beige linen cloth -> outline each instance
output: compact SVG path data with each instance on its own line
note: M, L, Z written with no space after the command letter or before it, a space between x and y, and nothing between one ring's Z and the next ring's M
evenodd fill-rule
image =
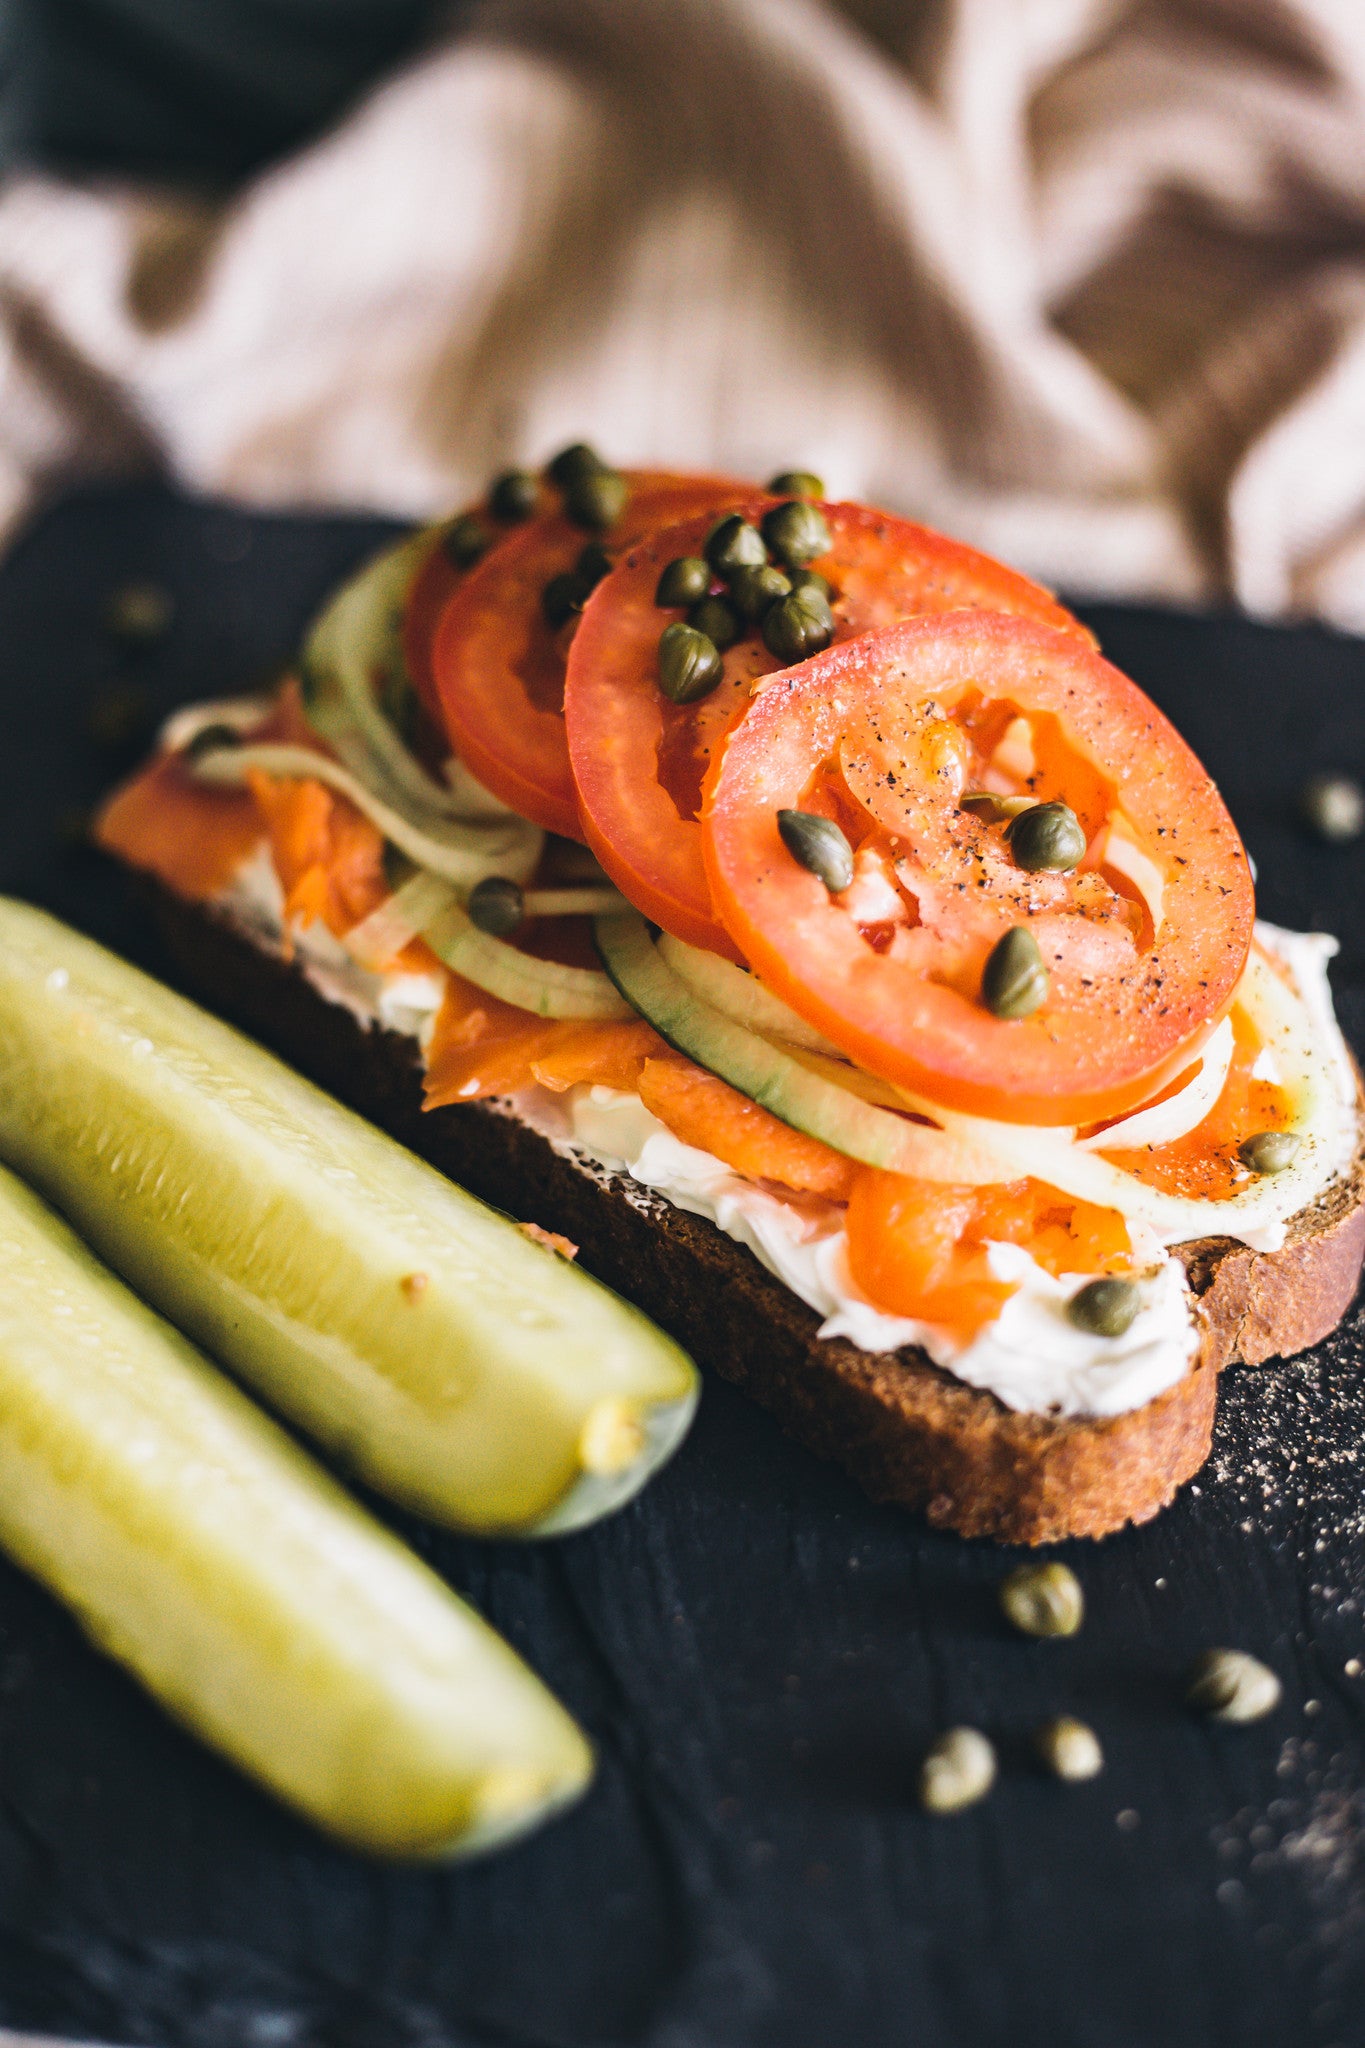
M218 207L163 193L20 176L0 192L0 531L70 475L159 467L189 486L265 505L346 505L436 515L475 492L493 468L587 436L621 464L705 465L756 477L792 463L817 468L837 494L861 495L932 521L1074 590L1239 601L1258 611L1308 610L1365 630L1365 0L741 0L488 0L320 142Z

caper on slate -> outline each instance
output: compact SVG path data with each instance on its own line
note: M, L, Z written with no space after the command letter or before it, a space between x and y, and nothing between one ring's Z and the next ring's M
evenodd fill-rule
M1074 1572L1061 1561L1022 1564L1006 1576L999 1588L1000 1605L1007 1620L1022 1633L1039 1639L1070 1637L1078 1631L1085 1611L1082 1588Z
M495 876L482 879L470 892L466 907L469 918L480 930L495 936L504 936L516 929L524 920L524 894L516 882L508 878Z
M1365 828L1365 793L1356 779L1340 774L1319 774L1310 778L1299 791L1298 808L1303 822L1316 836L1329 843L1342 844L1355 840Z
M804 660L828 647L833 636L834 622L828 603L815 590L807 589L791 594L772 605L763 616L761 631L765 646L788 666Z
M1265 1130L1248 1137L1238 1146L1238 1156L1249 1169L1260 1175L1272 1175L1286 1170L1293 1162L1301 1148L1301 1139L1295 1133L1281 1130Z
M1071 1716L1059 1716L1043 1724L1033 1734L1033 1747L1041 1763L1056 1777L1069 1782L1081 1782L1095 1777L1103 1768L1103 1752L1097 1736L1087 1724Z
M779 473L770 480L767 486L769 493L786 498L822 500L825 496L825 487L822 479L814 473L794 470Z
M510 469L500 473L489 486L487 501L489 512L500 521L511 523L524 521L533 515L538 504L539 486L537 478L529 471L518 469Z
M1186 1705L1220 1723L1242 1725L1261 1719L1279 1704L1282 1694L1281 1681L1271 1669L1245 1652L1218 1647L1202 1654L1191 1666L1186 1679Z
M563 491L576 479L600 470L606 466L596 451L588 443L578 442L568 446L555 455L546 466L546 474L550 481Z
M706 596L688 611L688 624L707 636L719 651L723 652L735 643L741 635L741 623L730 603L720 597Z
M591 530L602 531L612 526L624 510L629 494L629 485L621 473L607 469L598 469L575 476L564 488L564 507L567 517L575 524Z
M112 593L105 608L104 627L110 636L130 646L142 646L161 638L169 627L174 608L172 595L162 586L154 582L129 582Z
M792 589L792 582L779 568L766 563L756 567L744 567L733 572L728 579L729 599L742 618L751 622L761 620L770 605L788 596Z
M743 567L759 567L766 563L767 553L761 533L739 513L724 516L713 526L703 545L703 554L717 575L727 577Z
M576 572L589 589L593 588L610 573L613 565L610 557L598 542L590 541L582 548L575 565Z
M1002 796L992 792L972 790L963 793L959 800L959 807L987 823L999 823L1011 820L1026 810L1037 806L1038 799L1028 796Z
M687 704L698 700L716 687L722 678L723 666L720 654L714 643L706 634L687 624L673 623L664 629L659 642L659 683L664 695L676 704Z
M549 580L543 588L541 602L543 616L552 630L557 630L567 623L569 619L582 610L591 588L575 569L558 574Z
M996 1775L996 1757L992 1743L975 1728L958 1726L939 1736L925 1755L921 1769L919 1788L920 1804L930 1812L945 1814L956 1813L977 1802L990 1790Z
M1020 810L1009 823L1007 834L1012 857L1019 867L1030 872L1068 872L1074 869L1085 854L1087 842L1084 831L1074 812L1063 801L1031 804Z
M992 949L983 968L981 990L983 1004L997 1017L1008 1020L1021 1019L1033 1013L1046 1000L1049 985L1047 972L1033 934L1024 927L1017 926L1005 933Z
M242 736L236 728L221 722L214 722L201 727L191 738L183 749L183 757L190 762L196 762L210 753L242 744Z
M677 557L665 566L656 585L655 605L663 608L692 605L705 597L709 591L713 573L708 563L699 556Z
M1081 1331L1107 1338L1118 1338L1125 1334L1134 1321L1141 1307L1141 1292L1133 1281L1117 1277L1102 1277L1088 1282L1069 1300L1066 1311L1068 1320Z
M776 815L778 831L788 851L796 861L819 879L832 894L840 893L851 885L854 868L852 847L836 821L822 815L783 807Z
M820 512L812 505L800 499L791 499L767 511L762 522L762 536L771 554L789 567L800 568L829 550L831 543L828 525Z
M442 546L449 560L458 568L468 568L478 561L487 551L492 542L492 536L483 520L475 514L467 513L458 516L447 525L442 536Z

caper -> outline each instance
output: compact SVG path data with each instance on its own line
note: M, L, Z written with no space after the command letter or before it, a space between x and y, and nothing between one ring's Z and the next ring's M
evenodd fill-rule
M780 569L766 563L756 567L744 567L734 571L728 580L730 600L741 617L749 621L760 621L770 605L788 596L792 589L791 581Z
M509 523L521 522L531 517L536 510L539 498L539 480L527 470L510 469L500 473L490 484L487 497L488 511L498 520Z
M493 537L482 519L474 513L466 513L458 516L447 525L442 536L442 545L448 558L455 567L464 569L472 566L488 551Z
M111 637L130 646L143 646L160 639L166 632L172 619L174 607L171 595L163 586L152 582L131 582L116 590L109 599L105 609L104 628Z
M706 596L710 588L713 573L708 563L699 556L678 557L667 564L660 576L655 593L655 605L663 608L691 605Z
M590 541L582 548L575 565L576 573L590 590L612 571L613 565L610 557L598 542Z
M1103 1752L1095 1733L1086 1723L1069 1716L1060 1716L1045 1723L1034 1732L1033 1747L1041 1763L1057 1777L1069 1782L1081 1782L1095 1777L1103 1768Z
M691 704L712 691L722 679L723 665L719 651L708 635L689 625L674 622L664 629L659 642L659 683L664 695L676 704Z
M804 660L828 647L833 636L834 622L828 603L815 591L810 589L793 593L773 604L763 616L761 631L765 646L788 666Z
M723 598L706 596L688 611L688 623L709 638L718 650L723 652L735 643L741 635L741 623L731 605Z
M766 563L767 553L761 533L739 513L724 516L713 526L703 545L703 554L717 575L727 577L742 567L760 567Z
M853 878L853 852L847 837L835 821L819 814L785 808L777 810L776 821L783 843L796 861L823 882L832 895L849 888Z
M1031 1014L1046 1000L1049 984L1047 972L1032 933L1018 925L1005 933L990 952L983 968L981 990L983 1003L997 1017L1010 1020L1021 1019Z
M791 588L793 592L811 591L817 594L828 604L834 596L833 586L825 577L810 569L797 569L791 573Z
M543 616L552 630L557 630L566 624L571 617L580 612L590 593L590 588L575 569L557 575L549 580L543 588L541 602Z
M996 1775L996 1756L991 1742L976 1729L963 1726L953 1728L938 1737L925 1755L921 1769L919 1791L921 1805L930 1812L945 1814L956 1813L977 1802L990 1790Z
M1012 820L1026 810L1037 806L1038 800L1029 796L1001 796L991 791L966 791L959 800L959 807L987 823L999 823Z
M814 473L796 470L779 473L770 480L767 486L768 493L786 498L822 500L825 496L825 487L822 479Z
M1074 869L1085 854L1087 843L1085 834L1074 812L1063 801L1029 805L1019 811L1008 826L1008 840L1013 859L1020 868L1030 872L1068 872Z
M828 552L831 542L828 525L822 515L814 506L800 499L791 499L767 511L762 522L762 535L771 554L788 566L799 569L815 558Z
M1190 1668L1186 1682L1186 1703L1209 1718L1225 1724L1245 1724L1261 1719L1278 1705L1282 1695L1281 1681L1271 1669L1245 1652L1218 1647L1202 1654Z
M183 749L183 758L190 762L196 762L209 754L224 749L242 745L242 736L237 729L224 723L216 722L203 726L192 736Z
M1320 774L1310 778L1299 791L1298 806L1302 821L1316 836L1329 843L1342 844L1355 840L1365 828L1365 792L1354 778L1338 774Z
M564 489L564 508L567 516L575 525L601 532L612 526L624 510L629 494L629 485L621 473L607 469L598 469L574 477Z
M1284 1171L1292 1164L1300 1149L1302 1139L1293 1132L1278 1130L1265 1130L1248 1137L1238 1148L1238 1156L1249 1169L1260 1175L1272 1175Z
M1070 1637L1078 1631L1084 1615L1084 1596L1076 1574L1063 1563L1055 1560L1044 1563L1026 1563L1008 1574L999 1587L999 1601L1005 1617L1020 1632L1036 1638Z
M1107 1338L1119 1338L1129 1330L1141 1307L1140 1289L1131 1280L1115 1277L1101 1277L1086 1283L1067 1303L1066 1313L1069 1321L1081 1331Z
M523 892L517 883L509 878L495 876L483 879L471 891L466 905L468 917L480 930L495 936L504 936L516 929L524 920L524 903Z
M563 491L577 478L602 470L605 466L597 452L588 443L578 442L563 448L546 466L546 477Z

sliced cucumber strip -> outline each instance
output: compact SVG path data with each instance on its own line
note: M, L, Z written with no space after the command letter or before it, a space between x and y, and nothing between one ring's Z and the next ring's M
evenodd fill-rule
M43 913L0 898L0 1157L36 1184L149 1300L380 1490L439 1520L470 1529L529 1534L591 1520L634 1493L685 1433L697 1396L696 1372L683 1352L640 1314L235 1032ZM619 1456L633 1434L639 1455Z
M754 975L716 954L694 946L662 932L658 941L658 951L668 966L700 999L745 1028L835 1058L843 1057L836 1046L763 985Z
M0 1296L0 1544L74 1611L96 1643L129 1669L173 1715L310 1818L350 1844L381 1853L427 1857L467 1852L528 1828L582 1789L591 1772L590 1750L574 1723L508 1646L167 1324L134 1297L33 1193L0 1168L0 1245L6 1276Z
M605 973L538 959L477 928L455 900L424 928L423 935L444 964L480 988L510 1004L546 1018L612 1021L630 1018L634 1012Z

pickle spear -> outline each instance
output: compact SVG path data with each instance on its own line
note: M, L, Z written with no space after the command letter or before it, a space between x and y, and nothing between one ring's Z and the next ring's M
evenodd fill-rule
M683 1437L695 1405L698 1379L689 1358L642 1315L233 1030L42 912L0 898L0 1158L40 1190L145 1298L374 1487L431 1518L472 1531L538 1535L581 1526L629 1498Z
M573 1722L509 1647L181 1336L132 1295L28 1188L0 1168L0 1545L73 1609L94 1641L128 1668L176 1717L317 1823L354 1846L391 1855L434 1857L465 1853L522 1832L580 1791L591 1773L590 1750Z

